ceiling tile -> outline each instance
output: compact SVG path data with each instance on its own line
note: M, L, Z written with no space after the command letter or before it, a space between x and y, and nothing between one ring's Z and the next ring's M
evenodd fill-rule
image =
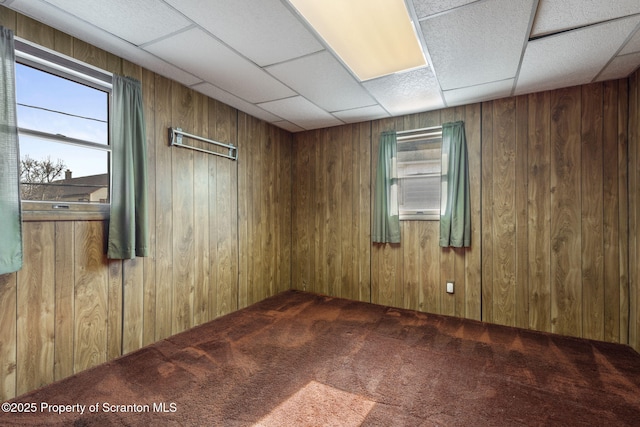
M640 0L614 0L540 0L532 29L531 36L535 37L601 22L629 15L640 13Z
M637 29L633 37L631 38L620 52L619 55L623 55L633 53L640 52L640 29Z
M185 70L251 103L262 102L291 96L295 93L257 66L234 52L227 47L198 28L194 28L143 47L148 51L167 61L178 64ZM184 48L189 45L189 49Z
M421 21L421 27L434 69L443 90L447 90L471 86L515 77L517 72L533 12L534 0L517 1L507 0L494 0L473 3Z
M616 53L640 21L640 16L633 16L555 35L528 42L517 82L516 94L521 94L583 84L591 82Z
M138 0L134 1L126 0L86 0L80 1L58 0L45 0L51 4L61 8L67 12L102 29L136 45L140 45L170 34L191 25L189 21L161 0Z
M272 124L293 133L303 131L305 130L296 125L287 121L275 121L277 122L272 122Z
M323 46L290 10L279 0L218 0L212 5L210 0L165 0L170 4L224 42L260 66L273 64L321 50Z
M333 112L332 114L341 120L346 123L356 123L358 122L376 119L385 118L391 115L378 105L372 106L352 109L343 111Z
M328 111L344 110L373 105L375 101L343 66L338 60L327 51L318 53L266 68L266 70L288 86L320 107Z
M503 81L493 82L476 86L445 91L443 93L446 102L448 106L454 106L494 99L510 96L513 89L514 79L508 79Z
M260 107L306 130L334 126L344 124L332 115L300 96L288 98L259 104Z
M217 100L253 116L268 122L272 122L280 120L280 118L270 113L227 92L209 83L204 82L190 87L195 90Z
M392 115L400 115L440 108L444 106L440 93L438 84L430 68L425 67L407 72L394 74L377 79L367 81L362 83L365 87L380 104Z
M420 19L458 7L477 1L478 0L413 0L413 3L416 14L419 20Z
M596 81L603 81L627 77L640 66L640 52L636 53L615 57L598 76Z

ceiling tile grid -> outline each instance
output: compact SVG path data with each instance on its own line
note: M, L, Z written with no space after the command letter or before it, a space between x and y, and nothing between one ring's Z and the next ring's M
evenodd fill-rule
M0 5L10 8L228 104L233 107L292 132L424 111L561 87L625 77L640 67L640 0L406 0L429 65L424 67L361 82L326 45L287 0L47 0L0 0ZM378 0L370 5L385 5Z

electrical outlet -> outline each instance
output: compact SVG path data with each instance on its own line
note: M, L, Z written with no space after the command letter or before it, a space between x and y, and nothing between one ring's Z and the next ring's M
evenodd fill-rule
M447 282L446 285L446 292L452 294L454 293L454 282Z

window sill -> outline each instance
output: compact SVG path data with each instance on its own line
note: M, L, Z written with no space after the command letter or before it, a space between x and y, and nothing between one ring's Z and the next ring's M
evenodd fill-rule
M436 213L399 213L399 221L440 221L440 213L438 212Z
M26 222L33 221L97 221L109 219L110 205L106 204L91 205L80 203L59 203L37 202L22 202L22 220Z

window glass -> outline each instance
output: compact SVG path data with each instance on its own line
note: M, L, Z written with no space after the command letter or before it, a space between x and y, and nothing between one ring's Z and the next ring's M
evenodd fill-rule
M18 127L30 129L108 145L108 93L51 74L22 64L16 64L16 78Z
M431 134L423 136L419 135L398 138L398 152L397 156L399 204L399 214L401 220L415 219L420 220L438 220L440 215L442 174L441 143L441 133Z
M78 145L59 143L42 138L38 138L22 135L20 139L21 159L21 195L23 200L105 203L109 202L109 193L108 152L85 147Z
M78 64L77 69L60 67L60 73L50 52L44 52L45 60L40 64L33 46L27 46L30 50L24 62L18 50L16 69L17 116L19 129L22 200L26 202L57 202L52 208L60 207L60 203L79 203L89 206L109 203L110 159L109 132L109 90L96 88L95 84L90 86L83 81L82 65ZM68 59L61 59L67 67L74 67L74 63ZM31 206L27 203L24 208L42 209L41 204Z

